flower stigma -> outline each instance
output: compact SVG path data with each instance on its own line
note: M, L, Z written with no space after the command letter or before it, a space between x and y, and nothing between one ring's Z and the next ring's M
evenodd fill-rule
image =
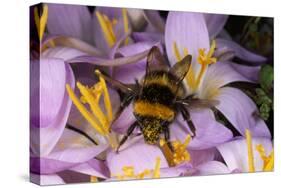
M171 151L167 144L164 140L160 140L160 146L170 166L174 166L180 164L184 162L189 162L191 159L190 155L187 149L186 149L188 146L191 140L191 136L189 135L188 134L183 143L177 140L178 141L173 141L172 144L174 151Z
M267 156L266 157L264 146L263 148L262 144L258 144L256 147L256 149L258 152L263 162L263 171L272 171L274 166L274 151L272 150L270 154ZM247 129L246 130L246 138L248 154L248 171L251 172L256 172L254 161L253 149L252 138L251 132Z
M122 168L123 174L112 175L112 177L119 179L117 180L134 179L144 179L145 177L150 178L160 178L160 167L161 161L160 157L157 157L156 160L155 166L153 170L145 169L141 172L136 174L134 166L125 166Z
M35 7L34 10L34 15L35 23L37 30L40 41L42 41L43 35L46 27L48 16L48 7L45 3L43 6L42 14L40 18L39 13L38 7Z
M96 72L99 78L99 82L95 84L95 85L91 87L85 86L79 82L77 82L77 86L81 94L80 98L77 97L74 92L68 84L66 86L67 91L70 98L79 111L82 115L99 134L106 137L113 148L117 148L117 141L113 138L114 136L110 131L110 127L113 117L111 102L106 84L104 78L100 75L98 69L94 72ZM103 96L103 103L105 107L106 113L104 113L100 105L101 96ZM89 106L90 110L85 106L87 105Z

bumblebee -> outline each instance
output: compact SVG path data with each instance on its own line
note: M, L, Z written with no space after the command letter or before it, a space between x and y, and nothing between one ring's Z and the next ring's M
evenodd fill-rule
M115 117L116 120L125 108L131 103L133 104L133 113L136 119L136 121L129 127L125 136L121 140L117 149L117 153L122 144L124 144L127 139L132 133L136 127L139 127L146 143L149 144L156 144L159 140L161 134L164 134L164 137L170 149L173 150L170 140L169 126L174 120L180 112L195 137L195 126L191 120L188 108L194 106L205 107L209 107L216 105L214 101L194 99L193 96L186 96L185 88L183 84L183 80L189 71L192 59L191 55L188 55L178 62L172 67L170 67L165 58L161 53L158 47L154 46L150 50L147 57L146 70L144 77L140 81L136 80L134 84L124 84L107 76L107 75L100 73L109 83L119 91L122 100L120 107Z

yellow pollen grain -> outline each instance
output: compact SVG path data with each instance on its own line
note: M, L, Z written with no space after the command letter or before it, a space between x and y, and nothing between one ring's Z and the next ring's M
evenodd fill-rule
M42 40L44 32L46 27L48 16L48 7L45 3L43 6L43 11L41 17L39 16L39 12L38 7L35 7L34 10L34 15L35 23L37 30L40 41Z
M252 142L252 137L250 132L247 128L246 131L246 140L247 144L248 156L248 168L249 172L255 172L254 159L253 151Z
M102 15L99 11L96 11L96 15L99 23L103 32L105 38L109 47L111 47L115 44L116 40L116 37L113 30L113 25L110 21L108 17L106 15Z
M105 132L97 122L94 117L85 107L76 96L74 92L68 84L66 85L66 89L70 98L74 104L86 120L102 135L105 135Z
M147 115L150 116L159 118L165 120L171 120L174 118L175 114L175 112L171 109L167 107L164 105L156 103L157 104L152 104L148 102L142 101L136 101L134 104L133 109L134 107L134 112L140 115L147 116Z
M127 35L129 32L129 23L128 18L127 11L124 7L122 10L122 14L124 27L124 31ZM125 40L125 45L127 45L129 41L128 36Z

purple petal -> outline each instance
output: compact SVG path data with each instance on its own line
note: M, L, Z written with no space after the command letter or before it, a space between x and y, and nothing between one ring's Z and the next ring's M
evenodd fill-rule
M63 134L58 142L52 152L47 155L43 157L31 156L31 162L32 160L31 167L32 171L37 173L44 174L50 174L62 171L73 167L82 163L84 163L90 160L108 148L108 144L101 144L97 145L93 144L90 140L83 136L71 130L65 129Z
M211 161L207 162L196 167L198 171L196 174L197 175L209 175L222 174L226 174L231 173L231 172L226 165L221 162L217 161Z
M31 172L31 182L38 183L41 185L54 185L65 184L65 183L61 177L55 174L48 175L44 175L32 174Z
M257 84L259 77L258 79L260 70L261 67L259 66L246 66L234 63L229 62L234 69L246 78L250 80L252 82L256 82Z
M254 65L259 65L265 62L266 60L266 58L262 56L249 51L243 47L233 41L229 40L221 39L216 39L218 49L221 48L225 50L230 50L235 52L235 56L236 56L241 59L251 62Z
M161 178L165 178L176 177L183 176L189 171L193 169L191 164L187 163L183 163L174 167L169 167L160 169L160 176Z
M47 47L50 45L52 49L53 48L52 43L56 45L54 46L61 47L66 47L76 49L75 54L80 53L86 53L86 54L95 56L99 57L103 57L105 56L101 50L99 49L98 49L91 44L89 44L89 43L77 38L70 37L59 35L50 35L46 37L46 39L42 42L42 46ZM45 50L44 53L46 53ZM72 56L74 57L73 54ZM82 52L79 52L80 51Z
M76 166L72 168L69 169L72 171L73 171L85 174L92 176L93 176L106 179L109 178L109 172L107 166L104 164L105 163L96 159L92 159L82 164Z
M218 14L204 14L204 16L207 26L209 34L210 39L215 38L220 32L223 28L228 18L228 15Z
M218 63L212 65L209 67L201 84L198 95L199 95L199 98L203 98L208 99L212 98L214 94L214 92L223 86L233 82L239 82L237 81L247 82L252 82L235 69L236 67L233 63L227 62L216 62ZM245 71L250 70L248 72L253 74L257 74L258 73L254 71L250 71L251 68L247 66L239 65L241 66L237 68L245 68ZM253 77L258 75L248 75L246 76Z
M199 150L194 150L188 149L189 153L190 153L191 159L190 163L191 163L193 167L195 167L199 165L207 162L210 161L214 160L216 152L218 152L213 148L209 148L211 149Z
M56 59L43 59L40 63L40 81L41 79L40 88L40 110L40 119L43 118L40 122L45 127L40 129L38 125L32 125L31 132L31 147L34 153L38 155L47 155L52 149L55 145L62 134L64 128L70 111L71 105L71 101L65 91L65 84L69 83L71 87L74 87L74 76L72 71L69 65L60 60ZM54 111L57 113L54 114L50 111ZM31 97L33 92L31 91ZM50 98L51 95L54 98ZM50 116L51 113L54 116ZM58 111L56 109L59 107ZM31 113L31 117L33 116ZM60 100L56 99L59 98Z
M135 83L135 79L139 80L143 77L145 73L146 61L147 60L143 59L142 60L131 64L119 66L114 68L113 71L113 77L118 80L124 83ZM140 42L127 46L123 47L118 50L118 53L125 57L131 56L138 53L149 50L154 46L158 44L154 42Z
M170 62L172 65L178 61L174 53L173 48L175 43L177 44L179 51L182 57L184 56L184 48L188 48L188 53L194 57L192 61L196 61L196 57L198 56L198 49L201 48L209 49L209 36L207 28L203 14L198 13L176 12L169 12L166 24L165 33L165 41L167 54ZM197 65L198 63L194 64Z
M132 39L133 37L134 41L139 42L151 41L155 42L159 42L164 43L164 35L159 33L145 32L135 32L133 33L132 34Z
M87 54L74 48L64 47L53 47L55 48L50 48L44 51L42 55L45 58L56 58L61 59L65 61L67 61L73 59L73 58L85 55Z
M251 130L251 131L254 136L258 136L271 137L269 130L266 125L265 122L254 114L258 110L254 102L246 95L241 91L238 89L227 87L223 87L225 88L220 89L219 93L216 99L220 101L219 105L217 107L239 132L243 135L245 134L245 129L247 129Z
M244 172L248 172L248 151L247 146L246 139L239 139L221 145L217 147L228 167L231 171L234 171L238 169L239 171ZM253 137L252 140L253 148L254 160L255 170L258 171L262 171L263 167L263 162L257 150L255 149L258 144L262 144L265 150L267 156L268 155L269 155L273 148L271 140L266 138L257 138Z
M49 32L54 35L63 35L77 38L88 42L93 44L92 30L93 30L91 23L91 15L87 7L86 6L76 5L54 4L48 4L48 20L47 27Z
M126 57L121 57L113 59L97 58L99 57L89 56L83 56L77 57L67 62L72 63L90 63L94 65L104 66L109 67L107 66L113 67L122 65L126 65L134 63L145 59L149 51L150 50L146 50L139 53Z
M168 167L168 164L160 149L157 147L158 146L145 144L142 138L140 141L134 144L132 144L128 147L124 149L121 150L118 154L114 151L109 152L106 159L111 175L123 174L122 168L125 166L133 166L136 174L138 174L142 172L146 169L150 169L150 170L154 169L157 157L160 157L161 162L159 167L163 168Z
M216 121L214 115L211 110L205 110L201 109L203 110L190 110L191 118L195 126L196 130L196 135L192 140L189 145L188 148L192 150L193 149L195 150L211 148L231 139L233 135L231 131L221 124ZM179 140L184 141L187 135L187 134L191 134L187 125L186 121L183 120L182 116L178 116L178 117L175 121L170 127L171 136L172 140Z
M164 33L165 29L165 24L164 19L160 16L159 11L151 10L144 10L144 15L148 23L149 24L154 28L156 32L163 33Z

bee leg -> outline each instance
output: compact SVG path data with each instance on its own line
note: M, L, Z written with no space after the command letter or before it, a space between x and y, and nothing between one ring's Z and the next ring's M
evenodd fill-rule
M191 121L191 117L189 112L183 105L180 109L180 111L184 119L187 123L193 135L192 137L195 137L196 135L196 129L192 120Z
M121 146L125 143L128 138L132 133L138 124L137 120L136 122L135 122L127 129L127 133L126 134L121 140L116 150L116 153L118 153Z
M174 149L170 141L170 134L168 126L165 126L164 131L164 137L167 144L167 145L172 152L174 152Z

